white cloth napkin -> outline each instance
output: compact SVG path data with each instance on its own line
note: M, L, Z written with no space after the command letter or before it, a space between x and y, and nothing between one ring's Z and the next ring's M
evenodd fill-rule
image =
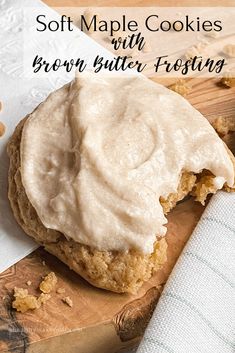
M181 255L169 279L166 284L155 311L139 347L137 353L235 353L235 343L234 339L235 329L235 210L235 194L228 194L221 191L212 198L196 228Z

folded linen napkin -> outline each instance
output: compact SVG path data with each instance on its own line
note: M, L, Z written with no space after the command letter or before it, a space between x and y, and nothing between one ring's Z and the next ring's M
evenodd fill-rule
M180 257L174 269L167 282L155 311L139 347L137 353L235 353L235 289L235 194L230 194L220 191L211 200Z

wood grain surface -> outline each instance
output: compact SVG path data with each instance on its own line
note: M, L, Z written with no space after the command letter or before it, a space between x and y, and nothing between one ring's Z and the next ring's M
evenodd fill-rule
M40 248L36 251L0 275L0 352L59 353L106 353L123 352L127 348L137 345L156 305L163 287L177 259L200 217L204 209L199 203L195 203L192 199L188 199L178 204L168 217L167 233L168 251L168 261L162 270L156 273L141 289L137 295L122 295L95 288L91 286L57 259ZM235 115L235 90L222 87L216 79L190 79L191 91L187 99L211 121L218 116L230 117ZM11 307L12 297L14 286L26 288L33 294L39 295L38 287L42 276L53 270L58 278L57 287L64 287L66 296L70 296L73 301L72 309L61 301L63 294L52 293L52 298L40 309L23 314L15 312ZM189 1L134 1L98 0L95 5L106 6L134 6L145 6L149 5L168 6L172 4L184 6L189 5ZM52 6L87 6L94 5L93 1L81 0L46 0L45 2ZM222 5L220 0L212 1L190 1L190 6L209 5ZM235 1L225 1L223 5L232 6ZM25 284L29 279L32 283L30 287ZM44 260L46 265L42 266Z
M84 7L88 6L93 7L100 6L115 7L113 6L122 7L139 7L150 6L155 7L159 6L166 7L186 7L191 6L191 7L222 6L234 6L234 0L95 0L97 1L91 0L44 0L45 3L50 6L57 7L77 6Z
M168 253L168 261L162 270L156 273L141 289L137 295L122 295L95 288L90 285L53 256L47 253L43 249L39 249L4 272L1 276L0 297L5 298L0 301L0 352L11 352L15 349L19 352L43 352L44 347L50 347L48 352L58 352L105 353L116 352L120 349L136 343L143 333L163 287L180 253L197 222L203 210L202 206L191 199L179 204L169 215L167 239L169 248ZM65 294L52 293L52 297L42 308L22 314L14 311L11 307L13 289L15 286L27 288L31 294L39 295L38 286L43 276L53 270L58 278L57 287L65 287ZM71 308L62 302L63 296L69 296L73 301L73 307ZM32 283L29 288L26 283L29 279ZM46 265L42 266L44 260Z

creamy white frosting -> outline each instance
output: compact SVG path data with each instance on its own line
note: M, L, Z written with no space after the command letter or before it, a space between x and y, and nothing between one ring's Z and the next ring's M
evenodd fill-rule
M156 237L165 235L167 222L159 201L160 196L167 197L168 193L176 192L182 171L191 171L198 173L207 168L217 177L218 188L222 188L221 181L226 182L232 187L234 179L233 166L223 143L205 118L182 97L174 92L143 77L102 77L98 75L85 73L79 76L70 84L51 94L30 116L24 126L21 143L21 170L22 180L26 193L42 222L48 228L55 229L63 233L66 237L102 250L126 250L134 248L146 253L152 252Z

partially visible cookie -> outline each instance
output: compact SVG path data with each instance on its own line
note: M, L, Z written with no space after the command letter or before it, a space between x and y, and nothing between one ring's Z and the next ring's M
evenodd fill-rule
M8 145L8 153L10 158L9 179L9 198L16 219L23 229L48 251L60 259L94 286L118 292L136 292L143 282L148 280L166 262L167 244L164 236L166 232L166 214L181 200L188 194L193 194L203 205L208 194L222 188L227 180L229 186L233 188L234 172L230 157L219 138L206 119L183 98L170 90L143 77L127 78L98 78L90 73L86 73L54 92L31 114L19 123ZM57 280L51 273L41 284L43 293L49 293Z
M154 272L161 268L166 261L167 245L166 240L163 238L156 240L153 253L145 255L134 250L128 252L108 251L101 251L71 240L67 240L63 234L57 231L46 228L40 220L35 210L28 199L21 181L20 162L20 145L22 130L27 117L20 122L9 142L8 147L8 154L10 158L9 179L9 198L16 220L28 235L32 237L48 251L57 257L94 286L121 293L126 292L134 293L140 288L144 281L148 280ZM209 192L211 192L210 187L214 177L212 174L207 174L207 184L201 183L200 179L192 173L185 171L181 177L177 193L170 194L166 199L162 198L160 199L165 214L169 212L176 204L180 200L191 192L198 197L199 201L204 200ZM231 159L235 158L231 154Z
M152 254L144 255L134 251L126 253L107 251L100 251L81 244L72 240L67 240L64 235L59 232L44 227L28 199L21 181L20 166L20 143L22 130L27 117L20 122L8 144L8 153L10 158L9 179L9 188L8 192L10 203L17 221L27 234L31 236L48 251L56 256L89 282L98 287L118 292L136 292L143 282L147 280L151 277L153 272L159 270L166 260L166 253L167 247L166 240L163 238L155 243L154 251Z

